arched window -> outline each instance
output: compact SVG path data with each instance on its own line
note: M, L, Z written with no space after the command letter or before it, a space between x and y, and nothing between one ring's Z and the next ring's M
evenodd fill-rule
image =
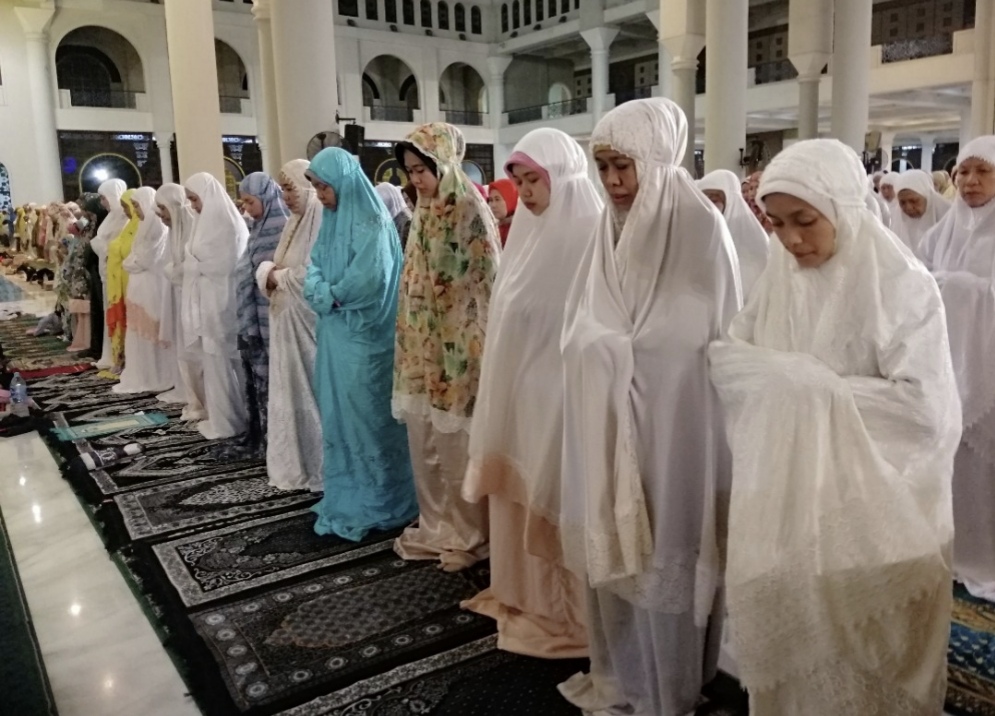
M521 25L521 19L520 4L519 0L514 0L512 6L512 27L517 30Z
M507 4L502 4L501 9L501 32L506 34L509 30L509 17L508 8Z
M449 30L450 28L448 3L444 1L439 2L437 7L438 15L438 27L442 30Z
M366 19L375 21L379 20L378 13L378 5L377 0L365 0L365 11Z
M532 0L523 0L523 25L528 26L532 24Z
M557 13L557 5L556 0L548 0L548 17L553 18Z
M389 23L396 24L398 20L397 17L397 9L396 0L384 0L385 4L385 21Z
M421 0L420 5L420 11L421 27L428 28L432 27L432 5L431 0Z
M471 6L471 33L478 35L482 34L482 20L480 7L475 6Z
M535 15L536 22L540 22L544 20L544 16L545 4L544 0L536 0Z
M570 10L570 0L561 0L560 6L561 10L560 9L561 14L567 14Z
M402 0L403 23L406 25L414 26L415 24L414 0Z
M358 0L339 0L339 14L348 17L359 17L359 7Z
M466 21L465 8L462 3L456 3L454 7L454 20L455 30L458 32L466 32Z

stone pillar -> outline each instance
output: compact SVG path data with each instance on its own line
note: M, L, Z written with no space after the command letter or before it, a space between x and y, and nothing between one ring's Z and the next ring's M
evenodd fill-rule
M197 172L209 172L225 185L213 16L212 6L199 0L165 0L165 11L168 51L179 167L181 183Z
M281 0L271 4L271 27L273 44L281 161L305 157L307 142L318 132L336 129L335 117L338 105L337 90L335 35L332 3L327 0Z
M509 56L489 56L487 60L489 72L488 83L488 111L490 118L490 127L496 130L501 128L503 124L504 100L504 73L513 59Z
M817 138L819 133L819 98L822 70L829 60L832 52L833 0L790 0L789 11L789 58L799 74L799 139Z
M659 32L660 28L660 10L656 9L645 13L658 31L658 65L657 96L668 98L673 98L674 89L672 67L672 58L670 53L663 42L662 37Z
M159 157L161 166L161 175L163 184L177 182L173 174L172 161L170 147L172 137L169 134L157 133L155 137L158 148Z
M971 138L992 133L995 129L995 109L992 105L995 100L992 85L993 76L992 65L995 55L992 49L992 40L995 35L995 0L977 0L974 33L974 72L971 95Z
M974 101L972 97L972 109L962 109L960 114L959 137L959 144L962 147L973 138L972 114Z
M260 139L264 166L271 175L276 175L283 163L280 151L280 140L272 37L270 0L254 0L253 14L256 24L260 54L262 101L257 104L264 121L264 130Z
M706 172L722 169L730 170L737 174L741 174L740 151L746 145L746 119L748 0L707 0L706 21L706 44L708 59L706 68L705 167Z
M440 106L440 70L437 51L435 45L431 44L424 48L422 54L422 61L419 73L420 78L419 89L419 105L423 113L423 119L425 123L441 121L445 121Z
M869 103L870 47L872 16L872 4L864 0L835 0L833 53L832 60L832 134L859 153L863 152L868 125Z
M892 171L891 164L894 158L894 149L893 145L897 133L890 131L882 131L880 146L882 153L882 170Z
M583 38L589 46L591 51L592 85L591 107L594 123L598 122L606 111L606 99L608 92L609 60L609 52L611 44L619 32L616 28L601 27L580 32Z
M29 85L31 104L29 109L33 125L33 132L28 136L22 137L23 141L33 143L36 162L34 166L35 177L34 189L30 196L34 202L45 202L76 197L64 197L61 179L61 170L55 116L55 88L49 63L48 40L48 29L55 13L54 5L34 8L20 7L13 8L23 29L26 45L27 81Z
M932 135L925 135L921 137L921 156L920 169L926 172L933 172L933 156L935 149L935 137Z
M698 66L697 57L705 45L705 4L699 0L660 0L660 40L672 59L673 99L684 112L688 122L688 144L682 163L689 171L694 172L694 151L696 140L696 77Z

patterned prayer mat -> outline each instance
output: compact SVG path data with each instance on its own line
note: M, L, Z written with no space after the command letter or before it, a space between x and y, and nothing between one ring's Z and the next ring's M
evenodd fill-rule
M129 430L163 426L169 419L163 412L150 412L138 414L114 417L95 421L87 424L76 426L58 427L52 430L54 434L60 441L71 441L91 439Z
M586 667L584 660L546 660L515 656L496 650L496 636L489 636L390 670L282 712L278 716L374 716L381 715L434 714L438 716L575 716L578 712L565 701L551 685L565 680ZM506 688L495 690L493 684L505 684Z
M459 602L475 595L486 581L486 568L480 566L458 573L442 572L435 563L403 561L391 551L362 560L351 561L313 579L287 586L277 586L255 597L191 613L192 623L217 660L230 695L242 711L296 695L299 700L346 686L358 680L493 633L494 621L459 608Z
M36 327L40 317L28 315L0 322L0 343L13 371L29 371L50 368L57 366L69 366L78 365L86 362L76 354L67 352L68 343L55 336L31 336L26 334L27 330Z
M971 596L962 585L956 584L954 594L954 609L950 643L948 651L948 681L947 708L952 714L978 716L995 716L995 604Z
M128 534L134 540L158 537L189 528L240 518L244 518L316 502L319 496L309 492L291 492L269 486L265 465L233 473L227 473L196 478L135 490L118 495L114 499Z
M188 536L155 545L153 550L162 568L186 606L197 606L343 563L380 553L391 552L393 540L401 530L388 533L373 532L361 543L352 543L333 536L319 536L314 532L315 514L309 509L301 509Z

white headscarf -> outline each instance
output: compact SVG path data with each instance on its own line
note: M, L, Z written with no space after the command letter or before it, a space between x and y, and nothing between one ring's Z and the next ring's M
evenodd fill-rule
M464 489L473 501L498 490L555 525L559 521L561 459L563 427L562 418L563 364L559 343L567 294L592 237L591 228L600 220L603 204L588 175L586 157L578 143L562 131L545 128L531 131L515 146L515 153L525 154L549 175L550 204L539 217L523 207L514 216L491 298L480 386L470 437L471 476L484 465L488 480L506 471L499 467L510 466L522 482L498 485L477 485L474 477L468 477Z
M699 189L721 191L725 196L725 207L723 213L735 246L740 269L741 282L744 298L748 298L755 283L766 267L769 251L769 238L766 232L742 196L742 181L732 171L721 169L710 173L697 182Z
M280 184L291 183L295 188L299 203L303 205L302 214L293 211L283 230L272 262L262 262L256 272L256 283L262 293L272 299L266 284L271 271L276 266L282 266L275 275L276 283L285 289L292 283L296 293L300 296L312 248L317 238L321 223L323 208L312 185L305 175L311 163L304 159L296 159L288 162L282 167L278 179ZM279 310L279 306L274 304L271 310Z
M190 346L201 340L204 351L213 355L235 355L237 327L234 270L238 259L245 250L249 231L245 222L221 183L210 174L203 172L190 177L185 184L186 189L201 198L202 207L186 250L184 273L182 318L184 327L184 335Z
M174 183L168 183L161 186L156 193L156 202L168 211L171 219L168 238L169 247L164 273L173 285L182 286L183 278L183 264L185 260L185 249L191 237L197 216L189 202L183 187Z
M747 307L730 326L731 343L716 343L710 351L713 378L725 405L734 460L726 582L731 628L742 681L752 690L767 690L802 677L838 685L842 694L859 693L869 685L853 683L854 666L839 654L840 635L866 633L863 649L876 652L853 662L861 668L875 668L867 660L892 664L891 655L917 655L921 645L876 637L908 633L906 603L949 590L949 571L944 559L953 537L951 490L952 459L960 436L959 411L939 294L935 283L909 250L866 209L862 166L855 152L834 139L801 141L777 155L764 172L757 199L784 192L810 202L836 226L836 253L819 268L804 268L776 241L768 267ZM863 631L871 618L879 622L874 630ZM812 712L829 713L825 706L815 703ZM949 605L937 596L939 609Z
M931 228L937 224L950 209L950 203L936 191L931 175L921 170L915 169L900 174L895 182L896 196L903 190L909 190L926 199L926 210L920 218L911 218L899 207L899 214L892 228L908 247L916 252L923 237Z
M881 196L881 198L887 206L889 214L893 225L896 220L901 214L901 210L897 198L897 190L896 185L898 174L893 172L889 172L884 174L879 183L879 188L888 185L896 189L896 194L894 199L888 200Z
M109 206L108 213L91 242L91 246L99 258L99 272L102 280L106 282L106 264L109 243L120 234L129 220L121 204L121 199L127 187L124 181L115 178L104 181L98 188L98 194L105 198Z
M166 228L156 213L156 191L150 187L144 186L136 189L131 198L132 203L140 207L143 217L140 221L129 254L124 260L123 267L129 274L156 271L161 268L159 264L165 249Z
M593 151L608 146L634 159L640 186L615 246L615 209L606 208L567 300L562 346L566 373L563 482L560 526L566 564L595 587L607 587L642 608L679 615L695 608L696 621L703 626L710 613L719 569L714 510L717 491L721 490L724 443L717 401L708 379L704 347L722 333L741 303L734 247L724 220L679 165L686 145L687 121L679 107L668 99L657 98L628 102L610 111L597 125L590 141Z
M376 185L375 189L386 207L392 219L400 213L406 212L410 218L411 212L407 208L403 194L400 188L388 182L383 182Z
M939 282L947 310L951 347L963 408L965 438L976 450L990 459L995 458L995 435L983 436L970 429L995 407L995 267L995 199L978 208L970 208L959 194L951 209L935 227L929 231L920 243L920 256ZM958 156L958 165L970 158L979 158L995 167L995 136L977 137L963 147Z

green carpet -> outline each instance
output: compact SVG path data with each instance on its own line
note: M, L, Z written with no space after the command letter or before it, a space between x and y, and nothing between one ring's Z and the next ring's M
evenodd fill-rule
M0 636L0 712L20 716L39 716L56 715L57 711L44 666L24 594L21 585L3 518L0 513Z
M78 355L67 351L68 343L56 336L28 336L25 331L36 326L39 320L39 316L25 315L14 319L0 322L0 343L13 371L30 371L55 367L75 365L85 363Z

